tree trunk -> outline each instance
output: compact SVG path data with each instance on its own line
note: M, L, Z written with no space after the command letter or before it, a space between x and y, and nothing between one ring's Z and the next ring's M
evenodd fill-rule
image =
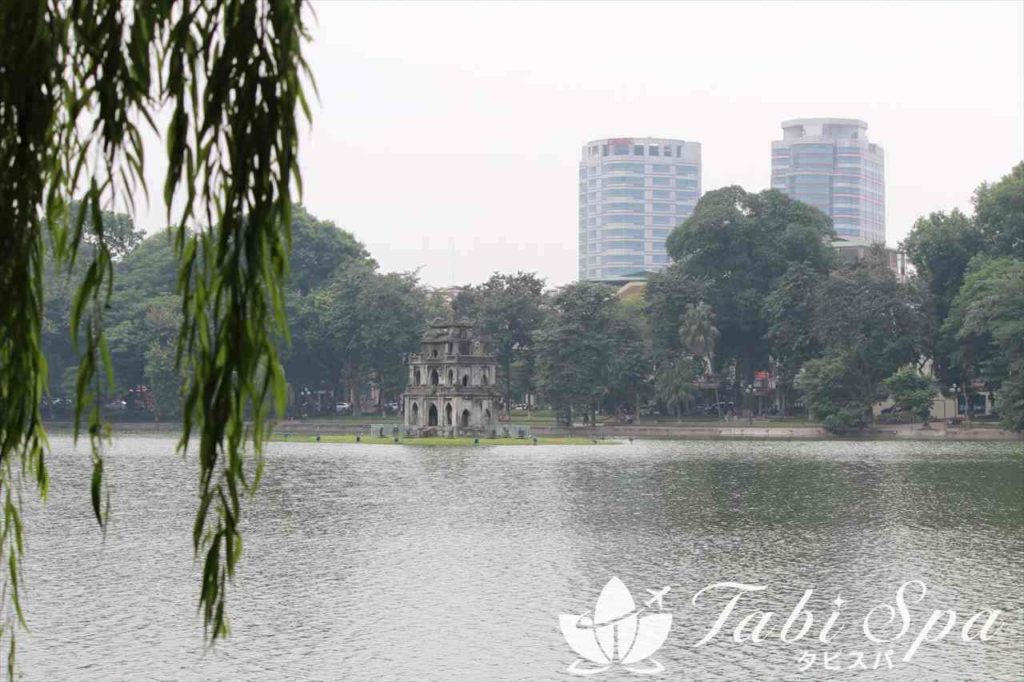
M714 389L714 394L716 406L716 409L719 420L722 420L722 414L717 380L714 379L713 367L711 358L706 356L705 361L707 368L708 376L712 378Z
M509 359L505 365L505 381L506 385L505 396L505 409L506 415L510 421L511 415L511 360Z

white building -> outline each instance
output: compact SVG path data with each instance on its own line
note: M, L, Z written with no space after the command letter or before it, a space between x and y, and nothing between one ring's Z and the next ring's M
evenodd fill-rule
M673 139L649 138L615 138L595 140L583 146L579 170L579 279L617 283L645 280L648 273L663 269L669 261L664 242L671 231L691 215L701 194L701 148L699 143Z
M885 243L884 151L880 146L867 140L867 123L854 119L826 118L791 119L782 123L783 140L772 142L772 169L771 186L793 198L815 206L832 217L837 237L873 243Z

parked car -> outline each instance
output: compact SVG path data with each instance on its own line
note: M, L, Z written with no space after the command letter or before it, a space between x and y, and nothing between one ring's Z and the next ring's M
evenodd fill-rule
M352 415L352 408L350 404L346 402L340 402L342 403L337 403L335 408L336 414L343 415Z
M735 411L735 404L731 401L720 401L717 405L713 403L700 406L700 408L706 416L707 415L712 416L713 415L717 416L720 407L721 414L725 415Z

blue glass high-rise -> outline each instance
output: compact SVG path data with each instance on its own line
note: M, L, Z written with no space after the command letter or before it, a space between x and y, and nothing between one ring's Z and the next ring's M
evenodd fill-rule
M867 140L867 123L854 119L824 118L806 118L783 121L783 140L772 142L772 167L771 186L793 198L815 206L831 217L838 237L846 242L885 243L884 153L882 147Z

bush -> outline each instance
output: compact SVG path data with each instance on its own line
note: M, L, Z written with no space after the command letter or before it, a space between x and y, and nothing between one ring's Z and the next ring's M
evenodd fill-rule
M895 405L914 416L917 420L927 424L929 420L935 389L930 379L923 376L912 367L904 367L887 378L884 383Z

